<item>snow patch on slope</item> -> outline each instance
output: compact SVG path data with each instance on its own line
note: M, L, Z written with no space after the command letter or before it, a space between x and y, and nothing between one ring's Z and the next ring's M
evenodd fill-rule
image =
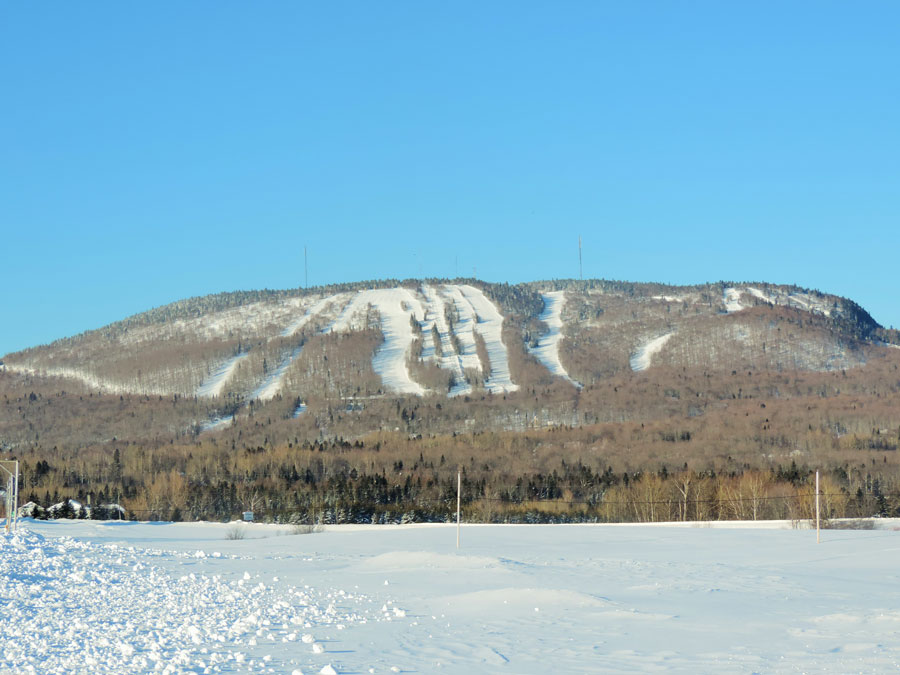
M453 383L447 395L452 396L471 394L472 388L466 380L460 358L455 349L445 315L446 306L443 297L433 287L426 285L422 287L422 294L425 299L425 322L423 327L427 348L423 350L423 358L429 358L433 360L442 368L451 372L453 379ZM441 355L438 358L433 333L433 328L437 329Z
M630 366L633 371L638 372L643 371L649 368L651 364L653 356L661 350L674 333L668 333L650 340L642 345L630 358Z
M265 401L270 400L276 396L281 389L285 373L290 365L299 355L302 351L302 346L298 346L279 365L263 382L251 396L251 399L256 399Z
M724 288L723 299L726 311L726 312L731 313L740 311L745 308L741 302L741 290L733 287Z
M548 326L548 332L540 338L537 346L528 350L552 373L566 380L578 388L582 388L582 384L572 379L562 365L559 356L559 343L562 337L561 329L563 324L561 316L566 300L564 291L541 293L544 304L544 310L538 318Z
M247 356L247 351L232 357L224 362L212 373L211 377L200 385L195 394L200 397L215 397L220 396L226 384L231 378L239 363L243 358Z
M386 388L396 392L418 395L423 395L427 391L410 377L407 361L414 336L411 320L422 321L426 312L417 297L406 288L364 290L357 293L326 331L342 332L365 327L364 323L370 307L379 314L384 341L374 353L372 364L375 371L381 378Z
M290 337L300 330L315 316L324 310L330 303L334 301L334 296L328 296L320 299L313 304L304 314L287 326L282 333L282 337Z
M481 290L469 285L459 287L462 295L474 311L476 322L474 328L484 339L490 363L490 375L485 381L485 388L495 393L505 393L517 390L518 386L513 383L511 379L507 349L502 340L502 329L503 317L492 302L487 298Z

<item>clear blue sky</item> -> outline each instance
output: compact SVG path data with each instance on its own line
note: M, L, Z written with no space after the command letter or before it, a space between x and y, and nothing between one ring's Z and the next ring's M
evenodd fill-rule
M793 283L851 297L886 325L900 326L896 259L900 250L900 4L893 1L736 2L220 2L5 2L0 7L0 254L2 269L0 355L99 326L177 299L228 290L302 286L304 244L309 248L309 284L391 277L477 275L485 280L513 282L578 275L577 236L584 237L584 276L681 284L727 279Z

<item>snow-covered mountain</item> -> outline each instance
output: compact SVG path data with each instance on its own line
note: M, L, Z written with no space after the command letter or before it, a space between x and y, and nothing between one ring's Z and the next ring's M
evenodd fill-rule
M291 401L294 417L306 409L309 401L346 406L373 398L511 396L543 386L562 387L574 401L583 390L613 377L651 377L670 368L730 371L836 371L861 366L893 340L863 309L847 299L785 285L723 283L683 287L603 281L553 281L514 285L464 281L430 280L347 285L342 287L224 294L188 300L140 314L104 328L3 357L6 375L58 382L64 389L105 394L178 397L209 401L214 414L204 423L208 429L221 425L253 402L258 405L275 399Z

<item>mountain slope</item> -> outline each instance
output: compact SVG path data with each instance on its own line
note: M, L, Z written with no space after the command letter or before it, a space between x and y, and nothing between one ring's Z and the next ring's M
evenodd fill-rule
M301 290L224 294L178 302L84 334L5 356L3 376L50 388L102 396L174 397L191 403L195 420L185 411L167 425L219 429L266 406L281 419L296 419L307 410L313 412L319 434L352 435L384 426L382 409L394 399L434 399L432 421L436 429L523 428L542 420L574 425L607 419L613 406L601 397L613 381L633 383L638 378L671 379L671 372L833 372L862 367L888 350L884 342L895 338L852 301L814 291L767 284L713 284L679 287L594 280L539 282L518 285L412 280ZM473 396L482 401L486 394L500 399L476 412L466 405ZM335 409L367 413L352 420L333 421Z

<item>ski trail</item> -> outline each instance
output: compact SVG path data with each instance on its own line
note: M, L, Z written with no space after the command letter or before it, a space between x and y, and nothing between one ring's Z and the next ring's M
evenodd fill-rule
M566 302L565 291L555 291L541 294L544 304L544 308L539 318L548 326L548 331L540 339L536 347L528 349L551 373L566 380L579 389L584 386L571 378L561 363L559 356L559 344L562 337L561 331L563 324L561 314Z
M471 393L472 387L467 383L459 356L456 352L451 336L451 332L447 324L445 316L445 302L439 293L433 288L427 285L422 287L422 293L426 301L426 324L423 328L423 333L427 330L431 335L430 355L442 369L448 370L452 373L453 381L448 395L452 397ZM436 351L433 340L433 328L437 329L440 346L441 356L437 357ZM427 351L423 350L423 359Z
M318 314L331 302L335 299L333 296L326 296L315 302L304 314L289 325L282 333L282 337L291 337L297 332L311 319Z
M220 396L226 384L230 380L240 361L247 356L247 352L243 352L225 361L215 370L210 378L199 386L196 392L197 397L215 397Z
M744 308L741 302L740 303L741 290L733 287L724 288L723 296L726 312L731 313L740 311Z
M339 331L348 330L348 316L352 315L356 308L356 302L359 297L364 291L358 291L351 298L347 299L341 310L338 314L335 319L330 322L320 333L327 334L334 331ZM347 296L343 295L342 301Z
M508 352L502 340L502 331L503 317L492 302L487 298L481 290L469 285L464 285L459 288L463 296L473 309L477 320L474 328L484 339L488 354L490 365L490 375L485 380L485 388L494 393L503 393L515 391L519 387L512 382L509 367Z
M200 432L213 431L225 428L231 425L233 421L233 415L228 415L215 418L207 421L200 425Z
M444 292L448 302L452 304L458 318L454 323L450 332L455 336L458 347L455 351L458 365L463 372L470 369L482 373L482 365L477 353L474 335L474 327L477 320L471 305L462 294L459 286L443 286Z
M363 326L357 318L371 307L379 313L384 342L376 350L372 360L373 369L381 378L386 388L399 393L422 395L426 393L425 389L410 377L407 361L414 337L411 320L424 321L425 311L419 299L410 291L404 288L374 289L358 292L344 308L341 313L324 332L345 332Z
M639 348L630 358L630 366L633 371L638 372L648 369L650 367L653 356L661 350L674 333L668 333L648 341Z
M270 400L276 396L281 389L284 377L288 368L294 360L302 351L302 345L296 347L287 358L285 358L273 372L268 375L260 386L251 394L251 399Z
M764 293L758 289L751 287L747 287L745 290L755 297L765 302L773 305L777 304L776 300L768 296Z
M396 289L369 291L372 302L380 314L382 331L385 339L376 351L372 361L373 369L381 378L386 387L398 392L419 395L424 395L427 391L410 377L407 360L415 337L410 319L420 321L419 317L424 318L425 312L419 300L407 288Z

